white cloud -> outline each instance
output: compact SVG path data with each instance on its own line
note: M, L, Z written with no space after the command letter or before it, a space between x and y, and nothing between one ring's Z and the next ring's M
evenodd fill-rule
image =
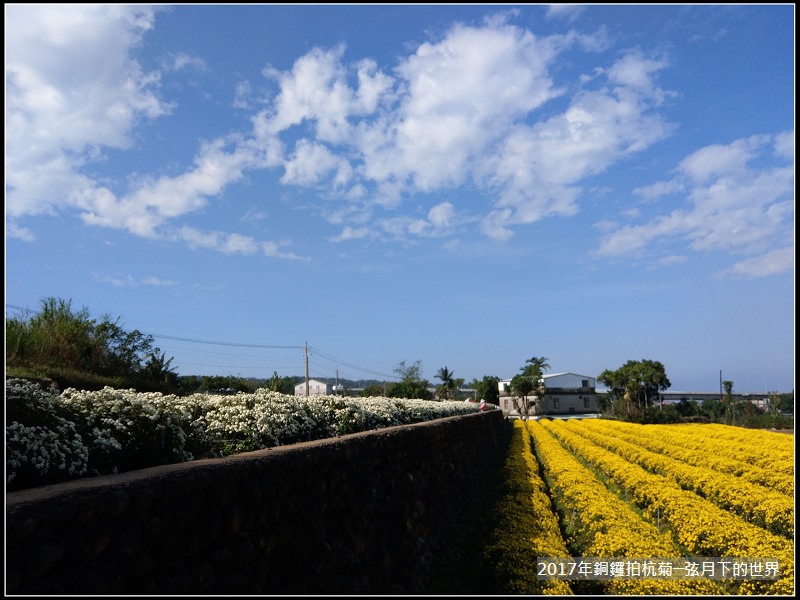
M344 45L329 51L316 48L296 61L290 73L281 73L268 66L264 73L278 80L281 90L276 99L272 113L265 113L267 126L270 133L277 133L307 121L314 123L316 135L321 141L336 143L348 138L350 129L348 118L351 114L359 114L365 101L363 97L368 98L376 93L369 75L364 74L364 81L369 89L359 101L347 83L345 69L341 62L344 51Z
M342 46L329 51L314 49L295 63L290 72L265 71L282 86L272 108L255 119L256 137L262 139L277 136L306 121L315 128L317 140L301 139L285 164L284 184L319 185L332 171L338 175L328 190L344 199L345 190L359 189L359 203L368 195L371 203L389 209L399 207L405 192L442 192L466 183L477 184L494 202L496 211L489 208L482 231L496 239L509 239L512 225L532 222L549 215L569 216L576 213L581 190L576 184L583 178L600 172L627 154L640 151L668 134L669 126L648 110L662 101L666 94L655 85L653 75L667 64L633 52L599 73L609 75L609 88L577 94L566 111L536 124L535 111L564 92L553 85L548 69L560 51L576 43L597 48L606 37L602 33L594 45L590 36L567 35L542 38L497 19L482 27L454 26L441 40L420 45L413 54L399 62L393 79L377 71L373 63L359 63L357 88L349 88ZM389 233L430 231L430 223L390 218L381 227ZM355 100L369 96L369 103ZM342 182L355 184L344 189ZM340 163L333 157L339 151Z
M453 204L449 202L443 202L433 207L428 214L428 220L434 227L443 228L447 228L452 226L455 219L455 212Z
M243 139L218 140L202 145L191 169L175 177L140 178L131 192L118 196L115 191L82 173L93 161L102 160L107 149L124 149L130 146L133 130L142 118L154 118L168 114L172 107L158 97L159 73L145 73L131 55L144 33L153 27L156 8L143 6L101 5L14 5L7 7L7 157L7 229L16 239L33 240L32 232L16 223L16 219L35 214L56 214L65 208L78 209L87 224L126 229L137 236L154 237L165 235L160 229L168 222L201 208L242 176L245 169L274 164L282 153L278 142L256 145ZM258 247L256 242L237 234L197 234L186 234L187 242L229 253L253 253ZM173 55L169 69L205 68L203 61L185 54ZM264 252L280 255L267 247Z
M716 144L699 149L680 162L675 180L639 189L653 195L666 191L672 193L685 189L684 199L686 206L637 225L627 225L608 230L597 251L599 256L642 256L649 246L668 243L683 244L685 248L700 252L720 251L749 257L725 273L752 276L773 274L787 268L784 251L776 251L792 234L794 214L794 168L788 165L762 166L763 156L784 139L786 134L775 136L759 135L737 140L727 145Z
M411 180L416 188L425 191L458 185L466 181L474 162L483 158L488 148L505 134L511 125L559 94L547 72L547 66L557 53L557 44L549 40L539 40L531 33L514 27L502 26L478 28L456 26L439 42L422 44L413 55L401 62L396 71L402 79L402 88L406 91L399 106L392 130L392 149L388 154L378 153L377 160L393 160L394 176L401 181ZM371 156L366 159L367 173L370 171Z
M179 53L169 57L171 61L164 66L165 70L178 71L188 68L203 72L208 70L208 66L205 61L198 57L191 56L185 53Z
M422 44L388 75L370 59L344 64L345 46L311 50L284 73L268 66L263 72L277 82L280 90L269 107L254 116L252 133L208 142L200 148L193 166L180 175L139 178L132 190L121 193L84 175L81 168L108 148L125 148L138 118L164 116L171 107L157 98L159 73L144 74L131 53L153 22L155 9L112 6L87 6L70 9L18 7L8 13L24 26L11 29L9 61L11 141L20 142L10 156L9 209L12 216L56 211L65 205L77 207L88 224L126 229L137 236L162 237L167 223L204 207L251 169L283 167L283 184L318 188L327 197L358 204L359 210L340 210L336 214L363 218L371 205L390 210L400 207L406 191L440 192L468 182L478 186L496 204L486 208L488 222L482 229L499 240L509 237L512 224L532 222L546 215L570 215L577 211L580 178L601 171L624 154L641 149L665 134L665 125L644 111L660 94L651 77L664 64L635 55L626 56L608 70L615 88L576 95L567 111L535 124L535 111L565 92L554 85L548 69L561 51L574 45L592 46L592 36L536 36L497 17L478 27L456 25L440 39ZM404 233L439 234L458 207L441 205L420 222L406 221L400 228ZM186 234L184 241L230 253L253 253L253 245L244 238ZM172 56L169 69L205 68L201 59L181 53ZM244 107L251 91L246 81L235 89L235 105ZM401 221L385 220L383 229L394 235ZM284 149L284 136L295 138L288 155Z
M7 211L12 218L35 214L51 214L75 204L94 184L79 172L83 166L101 157L105 148L128 148L132 130L140 118L154 118L168 113L171 107L157 96L159 78L157 73L144 73L129 52L152 26L156 9L152 7L121 5L9 5L6 9L7 128L6 133Z
M775 137L775 153L777 157L793 162L795 157L795 134L793 130L791 131L782 133L776 136Z
M679 166L680 171L687 175L694 183L701 184L715 177L723 177L727 175L735 175L745 170L748 163L768 138L764 136L753 136L746 139L739 140L727 145L717 144L700 149L684 159Z
M247 145L240 145L229 150L224 140L219 139L203 146L195 161L193 169L175 177L163 176L157 179L140 181L138 189L119 199L105 188L87 188L77 203L82 210L82 217L88 224L127 229L138 236L157 237L159 227L169 220L192 212L206 205L209 197L216 196L228 185L240 179L245 169L258 164L258 158Z
M368 239L370 238L375 239L378 237L377 233L366 227L354 228L347 226L336 236L330 237L328 241L337 242L342 242L361 239Z
M234 100L232 106L238 109L250 109L250 100L252 92L251 85L248 81L241 81L236 84Z
M182 227L177 232L177 236L182 240L188 243L191 248L198 248L216 250L228 254L236 253L248 255L253 254L258 250L258 245L256 241L250 238L236 234L227 234L215 231L200 231L194 228L188 227Z
M795 260L795 250L793 246L773 250L765 254L755 257L746 259L737 263L723 274L752 278L761 277L783 273L793 269Z
M352 172L349 162L335 155L324 146L304 139L297 143L294 154L284 164L285 172L280 181L285 184L291 184L306 187L317 185L331 173L331 183L334 189L342 188L350 181Z
M270 241L257 241L250 237L235 233L227 233L216 231L201 231L191 227L185 226L177 230L174 234L176 238L187 243L192 249L204 249L229 254L252 255L259 252L266 257L286 259L307 260L292 253L283 252L279 249L282 244Z
M283 185L314 188L330 207L317 211L342 230L330 241L447 236L466 224L479 221L480 230L492 240L509 240L518 226L554 216L568 217L579 212L584 181L671 134L671 126L656 111L671 93L660 88L656 78L668 63L637 51L624 54L610 65L600 64L562 88L555 83L550 71L564 50L595 50L608 44L606 32L540 37L497 16L480 26L455 25L440 38L420 45L391 71L382 72L371 58L345 63L345 47L316 48L299 58L287 72L268 67L263 72L278 84L278 93L252 119L252 130L201 144L192 165L180 174L139 177L128 191L88 177L86 167L109 148L126 149L138 121L168 115L171 106L159 98L159 73L144 73L131 52L154 22L155 8L116 5L20 6L7 8L7 69L8 77L7 152L9 236L30 240L32 232L12 220L35 214L55 214L64 208L77 209L88 224L125 229L138 236L167 238L229 254L298 258L273 243L234 233L204 232L182 225L181 218L204 208L253 169L282 169ZM774 251L774 239L784 240L793 212L793 169L753 167L767 151L792 163L794 156L794 131L774 136L755 136L699 149L677 164L675 178L639 187L632 193L648 200L679 196L686 204L641 223L606 223L600 256L640 255L665 240L681 240L690 250L735 252L753 259ZM406 197L428 194L451 198L428 209L424 217L402 215ZM252 92L249 83L241 80L234 91L234 105L247 109ZM175 54L172 68L203 67L198 58ZM474 188L467 201L451 191L463 184ZM646 218L641 211L626 213L632 219ZM667 257L684 255L672 248Z
M689 260L687 256L683 255L671 255L660 258L656 261L658 265L663 266L669 266L677 264L681 264L685 263Z
M547 18L556 18L565 19L569 21L573 21L586 9L586 5L568 4L547 4Z
M630 90L645 95L653 101L662 102L666 94L654 83L652 75L667 66L666 61L649 59L638 52L631 52L619 60L608 70L608 78L611 83L620 86L624 90Z
M681 192L685 189L684 182L677 180L659 182L634 189L632 194L648 199L654 199L666 195L676 194Z
M137 278L130 275L124 276L114 275L110 275L99 273L92 274L97 281L108 284L114 287L136 287L143 286L166 287L170 287L178 285L177 281L164 279L154 276L146 276L141 278Z
M160 286L174 286L179 283L173 280L168 280L162 279L158 277L153 276L149 276L142 278L142 285L162 287Z
M576 213L581 190L576 185L584 178L601 172L625 156L643 150L668 134L671 128L658 115L647 113L652 103L658 103L664 94L651 84L643 87L639 78L633 78L637 84L633 89L618 86L613 89L603 89L577 94L565 112L531 126L519 125L499 145L493 159L487 159L487 178L498 190L498 206L514 208L506 213L493 212L486 218L492 221L483 230L499 239L506 238L509 231L505 225L530 223L551 215L569 216ZM617 64L624 63L627 70L635 70L632 65L644 60L636 55L623 57ZM648 72L654 68L653 63L645 61L648 65L639 70ZM506 222L500 220L504 214Z
M34 241L36 238L35 234L30 229L11 223L6 223L6 239L17 239L28 242Z

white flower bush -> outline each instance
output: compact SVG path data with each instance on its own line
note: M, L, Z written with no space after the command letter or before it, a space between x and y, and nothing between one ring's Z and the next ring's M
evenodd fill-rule
M107 387L98 391L81 391L70 387L60 394L43 389L37 384L19 378L6 381L6 425L7 487L11 490L56 482L208 457L219 457L242 452L476 412L474 406L460 402L442 402L379 397L359 398L332 396L297 397L261 389L252 394L220 395L195 394L187 397L140 392Z
M71 414L61 405L58 394L44 389L39 385L25 380L14 379L6 381L6 481L26 488L32 480L38 485L77 478L84 475L88 470L89 450L77 430Z

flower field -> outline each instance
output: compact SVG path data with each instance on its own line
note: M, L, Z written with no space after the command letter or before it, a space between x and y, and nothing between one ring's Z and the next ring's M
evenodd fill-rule
M543 420L514 421L505 469L502 500L494 508L495 529L482 552L504 594L709 595L794 595L794 436L715 424L643 425L604 419ZM6 381L6 491L153 466L236 453L476 412L473 404L387 398L293 397L262 389L252 394L175 396L107 388L94 392L67 389L61 394L24 380ZM779 577L724 578L647 576L574 579L556 579L540 576L538 558L570 559L596 558L606 565L632 559L664 564L673 559L739 563L756 560L777 561Z
M476 405L453 401L445 402L378 397L362 398L331 396L296 397L262 389L251 394L221 395L195 394L184 397L106 387L98 391L82 391L70 388L58 393L26 380L10 379L6 381L6 484L9 491L65 481L211 457L219 457L249 451L476 412Z
M548 547L554 547L553 536L561 535L569 556L615 559L670 559L682 556L702 562L703 557L732 562L758 559L779 561L778 579L758 578L650 577L593 579L591 593L669 595L794 594L794 437L721 425L640 425L603 419L514 421L514 438L530 438L530 444L517 443L516 451L531 456L530 477L542 479L539 487L549 494L550 506L538 499L531 499L530 511L547 527L530 541L536 548L546 539Z

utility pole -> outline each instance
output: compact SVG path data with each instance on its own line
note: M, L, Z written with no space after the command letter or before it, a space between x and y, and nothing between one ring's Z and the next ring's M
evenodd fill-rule
M306 341L304 349L305 353L305 396L309 398L309 373L308 350L308 346Z

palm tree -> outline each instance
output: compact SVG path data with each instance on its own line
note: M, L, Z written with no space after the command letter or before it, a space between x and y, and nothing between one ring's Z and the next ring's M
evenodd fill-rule
M543 402L545 390L543 377L546 370L551 369L546 357L538 357L534 356L526 360L526 366L520 369L523 377L529 380L529 385L525 385L529 394L535 396L535 403ZM526 398L526 415L528 410ZM521 384L518 381L517 386ZM527 397L527 394L522 395Z
M453 378L454 372L447 370L449 369L445 366L438 371L436 377L442 381L442 385L440 388L444 394L445 398L448 399L450 398L450 392L455 386L455 382Z
M172 365L173 357L167 359L164 352L158 353L161 349L157 348L149 356L147 362L144 366L143 373L146 378L161 389L168 392L176 387L178 376Z

